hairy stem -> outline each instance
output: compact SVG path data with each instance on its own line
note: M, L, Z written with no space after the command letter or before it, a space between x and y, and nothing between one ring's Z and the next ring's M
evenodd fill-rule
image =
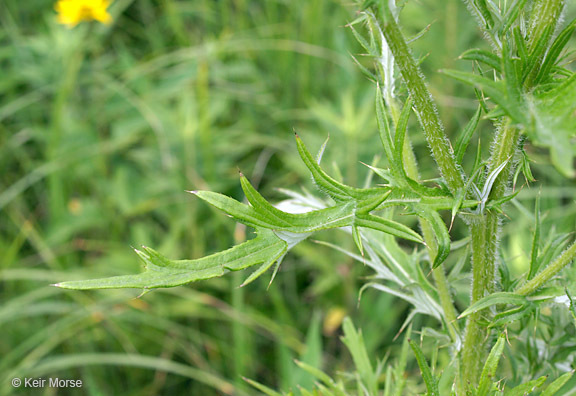
M437 111L436 106L426 85L422 74L410 52L407 43L396 22L388 6L383 4L382 31L397 64L403 79L414 101L414 107L429 146L449 189L454 193L464 186L463 177L456 164L454 156Z
M494 285L496 269L496 263L498 228L499 219L497 214L492 211L485 215L480 215L473 219L470 226L472 237L473 277L471 303L476 302L487 294L494 291ZM480 320L484 312L477 312L469 316L467 323L461 359L460 391L457 395L466 395L468 390L477 385L486 352L486 343L489 333L486 327L481 324Z
M457 341L459 328L457 321L457 314L445 273L444 266L442 265L433 270L432 273L438 292L442 308L444 312L447 328L453 341ZM438 247L434 231L428 222L420 218L419 223L422 230L423 237L427 247L430 263L433 263L438 252ZM405 145L403 149L404 163L405 170L408 176L415 180L419 180L418 165L408 137L405 139Z
M473 218L470 225L470 229L472 241L472 260L473 274L471 300L471 305L493 291L497 266L496 260L499 237L499 213L492 211L478 215ZM465 395L468 390L475 387L478 382L482 365L488 349L486 344L489 334L488 329L480 323L481 316L487 313L479 312L469 316L466 326L466 331L461 358L460 394ZM506 123L499 128L494 140L490 162L490 169L493 170L506 163L505 167L498 176L492 187L490 198L496 200L503 197L506 191L512 168L512 159L518 146L517 142L519 135L518 129Z
M565 267L571 263L576 257L576 241L567 249L555 260L543 270L538 275L522 286L516 289L515 293L523 295L530 295L544 285L554 276L560 272Z
M450 189L454 192L463 187L464 183L461 174L456 165L454 157L446 136L431 95L416 64L389 8L385 4L382 31L407 86L414 100L414 106L429 145L444 177ZM452 339L456 341L458 337L457 313L446 277L444 267L441 265L432 272L439 295L441 305L445 315L446 325ZM404 165L407 175L415 180L419 179L417 162L408 137L403 148ZM420 224L431 262L433 262L438 252L437 244L434 232L430 224L423 220L419 220ZM387 103L393 113L398 113L396 104L391 98L387 98Z

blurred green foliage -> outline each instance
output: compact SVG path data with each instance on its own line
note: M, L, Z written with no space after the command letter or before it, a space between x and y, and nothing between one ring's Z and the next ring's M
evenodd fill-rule
M248 238L247 231L183 191L212 190L243 200L237 173L239 167L271 201L283 198L274 188L312 185L293 142L294 129L316 149L329 133L332 139L323 161L325 168L351 185L362 186L369 170L358 162L372 163L382 154L374 118L372 86L348 55L363 52L345 25L356 17L354 5L335 0L252 1L116 0L110 8L115 21L110 25L82 24L71 30L57 24L52 0L4 0L0 6L0 352L0 394L24 394L9 385L10 378L39 376L84 380L84 395L118 394L253 394L242 376L285 390L313 386L314 376L293 362L293 358L331 373L352 368L353 360L339 339L342 312L353 318L373 363L387 355L408 359L408 372L418 373L416 361L394 337L409 313L409 305L376 290L365 291L358 304L358 291L372 272L345 255L310 241L297 246L281 267L282 275L268 288L264 279L238 290L245 274L152 293L137 300L138 292L123 291L79 293L49 287L52 282L140 272L140 263L129 246L148 245L173 258L201 257ZM473 91L436 71L441 68L470 70L470 64L455 60L465 49L484 45L459 0L409 2L401 18L407 34L415 36L430 22L430 31L412 44L440 106L449 136L455 136L477 110ZM545 149L527 146L537 181L547 187L540 192L544 233L574 231L576 223L575 186L552 167ZM522 191L509 210L516 219L513 230L504 225L504 258L516 275L529 270L533 208L538 186ZM411 134L424 179L437 176L421 134ZM467 301L467 279L449 278L460 302ZM488 150L489 123L481 122L478 134L483 152ZM545 318L573 334L572 324L551 314ZM438 325L430 319L416 316L413 329ZM346 237L330 236L329 241L351 249L354 244ZM408 378L405 392L423 392L421 384ZM459 240L465 227L457 221L451 234ZM470 154L463 163L470 167L475 158ZM528 350L538 353L527 337ZM537 359L526 364L547 365ZM456 254L448 268L458 264ZM545 334L553 342L558 335Z

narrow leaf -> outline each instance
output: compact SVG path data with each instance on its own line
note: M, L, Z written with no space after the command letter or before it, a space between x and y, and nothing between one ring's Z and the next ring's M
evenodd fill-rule
M560 389L571 379L574 373L574 370L564 374L551 383L543 392L541 396L555 396Z
M119 288L138 288L147 289L173 287L199 280L207 279L221 276L229 270L240 270L255 265L267 262L285 252L287 248L286 242L277 237L272 231L264 230L259 230L257 237L227 250L195 260L169 260L150 248L143 247L143 251L136 251L145 264L146 271L142 274L119 276L99 279L64 282L54 285L63 288L81 290Z
M408 227L400 223L377 216L371 215L357 215L355 221L356 226L368 228L387 233L398 237L420 243L424 243L422 237L417 233Z
M432 269L434 269L441 265L446 259L450 252L450 245L451 239L446 225L439 214L437 212L430 210L419 210L416 214L428 222L434 231L435 236L437 243L437 253L432 264Z
M527 276L527 280L532 279L536 274L539 268L538 262L538 258L540 241L540 233L541 229L540 220L540 195L538 195L536 199L535 206L535 228L533 237L532 242L530 262L530 268Z
M482 106L479 106L477 110L471 119L460 134L457 140L455 148L455 156L458 163L462 164L463 157L476 128L477 128L482 112Z
M494 69L500 73L501 71L501 62L499 56L491 52L479 49L471 49L466 51L461 55L460 54L460 59L475 61L486 65Z
M277 392L270 388L251 379L250 379L243 377L241 378L248 383L253 387L257 389L261 392L268 396L283 396L281 393Z
M423 379L425 383L429 396L440 396L438 388L437 380L432 373L424 355L417 343L412 340L408 340L409 343L415 355L416 359L421 371Z
M501 304L524 305L527 301L525 297L521 295L515 293L507 292L496 292L484 297L473 304L464 311L458 318L459 319L463 318L471 314L482 310L494 305Z
M493 380L505 345L505 336L501 335L496 343L492 349L486 361L482 371L477 392L475 396L488 396L490 391Z
M533 391L534 389L543 385L547 378L546 375L535 380L532 380L526 383L517 386L513 388L508 391L506 391L505 396L522 396L527 395Z

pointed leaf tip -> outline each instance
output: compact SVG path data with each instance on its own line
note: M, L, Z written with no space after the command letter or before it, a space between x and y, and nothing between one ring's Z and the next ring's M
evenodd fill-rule
M186 190L184 191L192 194L197 195L199 191L197 190Z

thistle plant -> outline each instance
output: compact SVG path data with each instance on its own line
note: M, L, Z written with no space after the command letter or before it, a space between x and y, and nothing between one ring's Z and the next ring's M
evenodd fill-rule
M541 310L553 301L567 302L566 317L575 314L568 286L554 280L576 258L576 245L571 234L556 236L546 244L541 243L540 211L537 204L529 272L510 280L508 264L500 259L502 225L507 219L506 209L519 193L518 180L534 181L525 147L527 142L548 150L552 165L567 178L575 178L576 134L576 73L570 69L566 51L576 26L576 20L564 21L567 5L565 0L519 0L515 1L467 0L466 4L491 50L471 49L461 55L462 62L472 62L477 73L443 69L443 74L464 83L477 93L478 109L457 137L448 137L417 60L413 56L399 21L403 2L366 0L359 5L359 17L347 25L373 63L372 67L357 59L358 66L375 83L375 112L385 164L371 164L370 171L384 182L360 188L348 185L329 175L321 164L326 142L314 156L302 137L295 133L295 147L323 198L287 191L292 205L299 204L300 210L281 210L288 205L273 205L262 196L242 173L238 176L247 204L210 190L190 192L256 232L254 238L224 251L194 260L170 260L148 246L135 251L145 264L144 273L100 279L62 282L55 286L75 290L123 288L151 289L173 287L253 267L241 286L248 285L272 268L271 282L286 255L297 245L322 230L334 229L349 233L357 252L324 243L371 267L376 275L364 287L380 290L409 302L414 307L403 328L408 329L402 354L395 367L373 369L363 347L361 334L346 320L344 341L350 350L358 371L358 388L365 394L403 394L403 375L409 348L413 351L428 395L523 395L538 389L548 396L558 393L571 378L572 372L548 379L548 373L528 372L517 375L526 381L508 387L497 371L511 331L518 331L517 338L530 337L522 329L537 319ZM435 336L444 340L454 364L439 371L428 365L432 360L410 336L410 320L417 314L426 315L440 322ZM470 253L470 298L465 309L459 311L446 270L459 274L467 266L468 253L458 260L452 260L459 249ZM423 134L437 166L437 179L422 181L411 141L413 134ZM489 157L478 150L470 168L464 161L481 119L489 121L493 127ZM346 385L303 363L302 367L317 377L321 394L347 394ZM453 241L450 232L454 221L464 221L470 237ZM399 215L415 216L420 226L417 230L408 227ZM263 393L278 394L260 384L252 382ZM413 113L418 127L410 128Z

